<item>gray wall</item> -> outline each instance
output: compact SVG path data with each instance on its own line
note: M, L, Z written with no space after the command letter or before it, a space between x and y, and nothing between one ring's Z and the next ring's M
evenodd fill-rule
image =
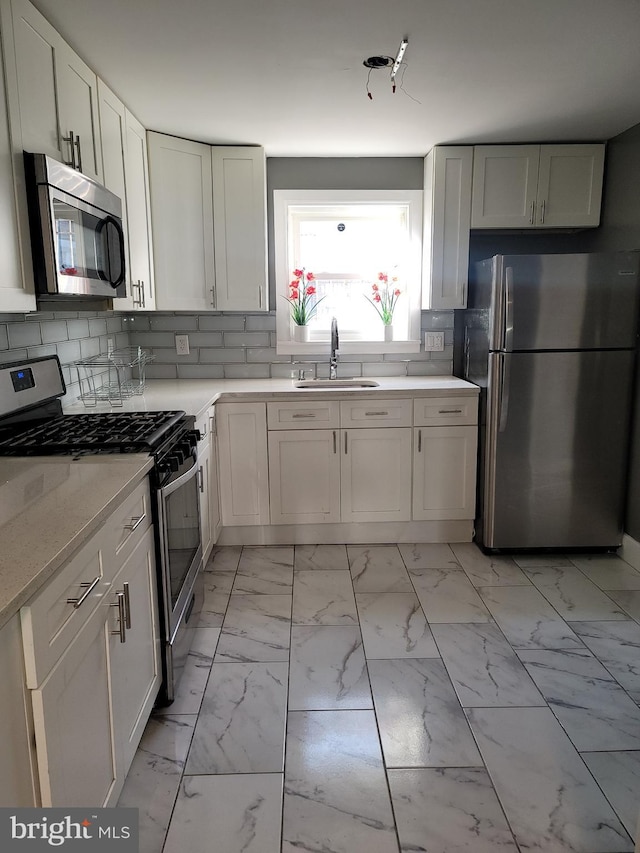
M608 142L602 224L593 235L592 246L594 250L640 250L640 123ZM637 371L629 466L628 494L625 531L640 542L640 371Z

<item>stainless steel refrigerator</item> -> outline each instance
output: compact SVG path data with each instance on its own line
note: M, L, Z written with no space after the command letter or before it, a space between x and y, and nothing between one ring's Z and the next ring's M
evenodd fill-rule
M476 264L469 295L469 308L462 315L464 333L463 376L481 387L480 443L476 540L487 549L615 547L621 545L639 301L638 253L598 253L594 254L500 255Z

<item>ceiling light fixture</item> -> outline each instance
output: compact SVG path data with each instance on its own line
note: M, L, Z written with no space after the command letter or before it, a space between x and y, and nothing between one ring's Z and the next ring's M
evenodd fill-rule
M377 55L371 56L363 61L363 65L369 69L369 73L367 77L366 91L369 99L373 101L373 97L369 87L369 80L372 70L376 70L386 68L391 68L391 72L390 76L392 87L392 92L395 93L396 89L396 76L403 63L403 58L408 45L408 40L405 36L402 40L395 59L387 55Z
M396 86L395 81L396 75L402 63L402 61L408 45L408 38L403 38L394 62L391 74L391 81L394 94Z

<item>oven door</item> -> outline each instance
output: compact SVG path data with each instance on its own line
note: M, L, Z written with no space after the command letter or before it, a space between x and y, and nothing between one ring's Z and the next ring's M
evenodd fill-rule
M195 580L202 563L202 546L200 528L197 452L194 448L178 469L160 483L157 494L159 527L158 532L161 576L160 580L164 601L160 604L164 613L166 641L171 645L184 615L191 601Z

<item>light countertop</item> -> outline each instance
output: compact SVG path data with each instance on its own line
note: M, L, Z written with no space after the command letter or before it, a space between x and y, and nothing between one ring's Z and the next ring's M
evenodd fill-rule
M464 380L448 375L423 377L365 377L379 382L379 387L351 388L296 388L291 379L191 380L147 380L144 394L125 399L121 407L102 403L95 407L88 407L78 401L64 407L66 413L101 411L138 411L181 410L197 416L204 412L208 406L215 402L288 399L293 394L302 399L323 399L329 396L341 399L413 396L448 396L479 393L478 387Z
M35 592L85 543L104 521L137 486L152 466L152 457L141 454L88 456L75 460L65 457L0 457L0 628L4 625Z

